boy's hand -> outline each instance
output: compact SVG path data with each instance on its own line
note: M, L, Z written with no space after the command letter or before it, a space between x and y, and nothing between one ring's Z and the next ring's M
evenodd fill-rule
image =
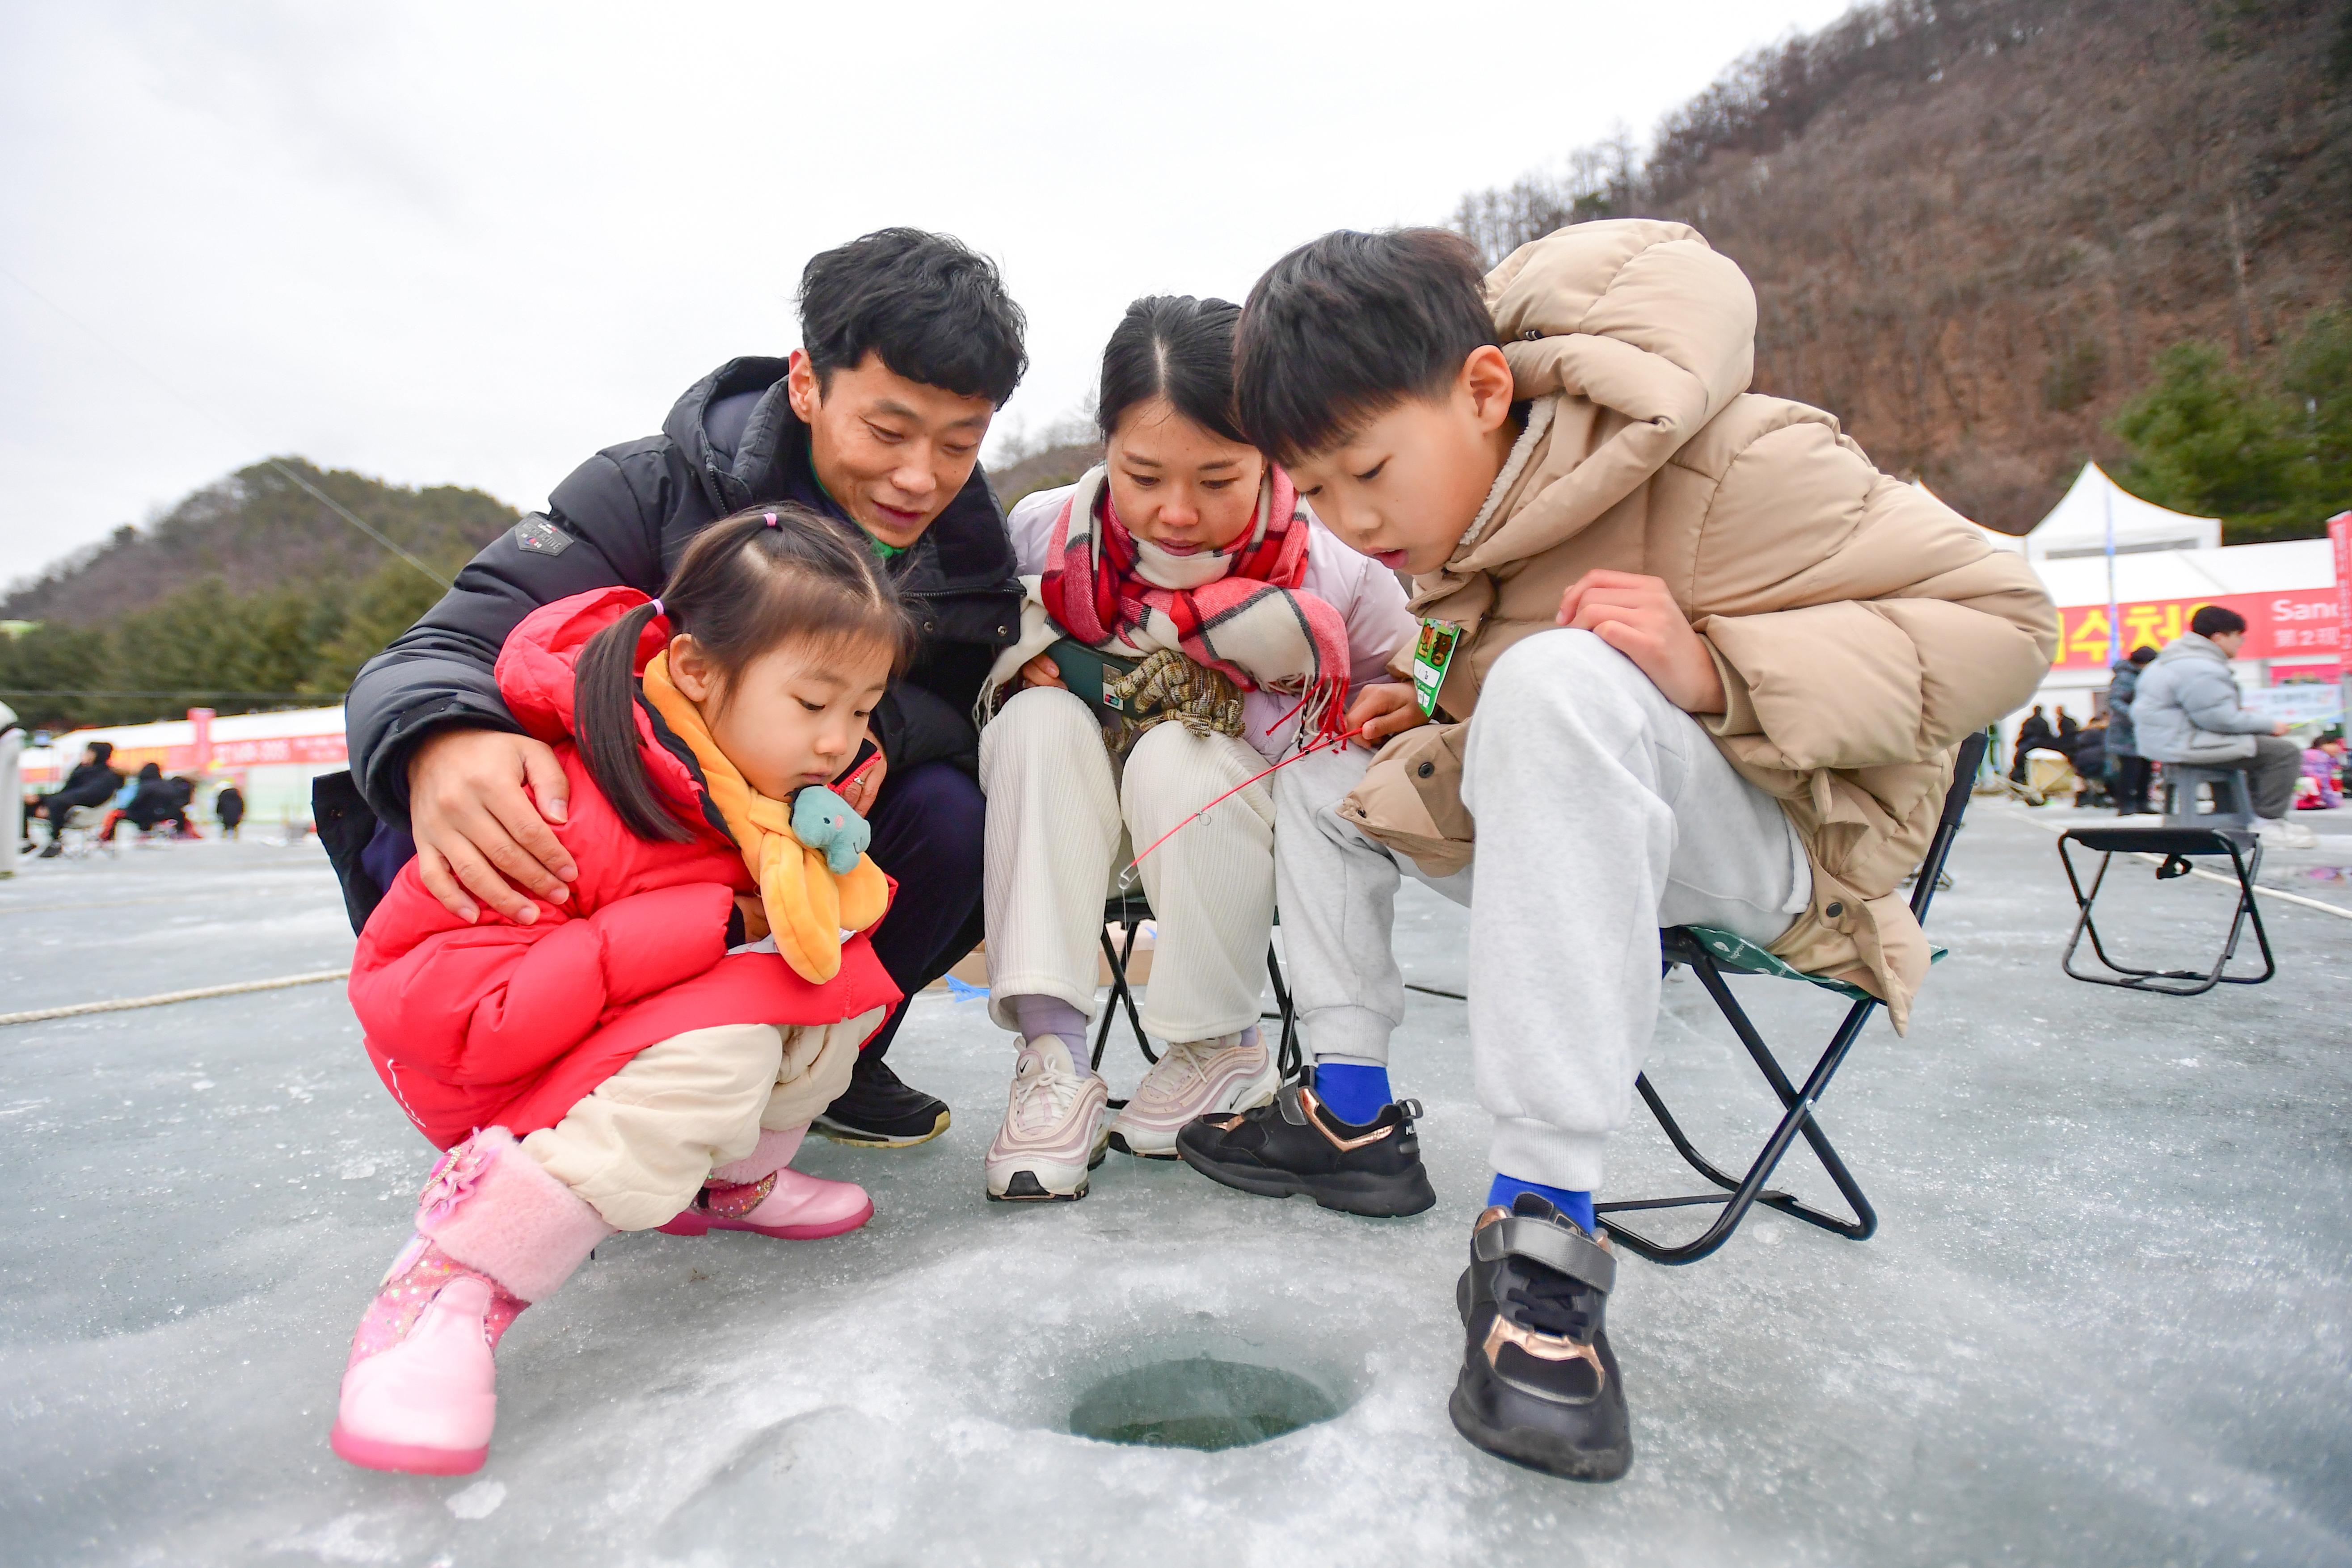
M1727 707L1727 697L1714 659L1659 578L1598 569L1584 575L1564 595L1557 619L1558 625L1591 631L1633 662L1676 706L1695 715L1721 714Z
M1347 711L1343 728L1361 731L1353 741L1376 751L1388 739L1409 729L1429 722L1429 716L1420 709L1412 686L1396 683L1382 683L1364 686Z

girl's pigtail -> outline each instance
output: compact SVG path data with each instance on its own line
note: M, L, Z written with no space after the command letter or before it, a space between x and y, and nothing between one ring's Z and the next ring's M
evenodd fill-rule
M584 648L575 665L574 732L593 779L625 824L636 837L652 841L688 842L694 835L660 800L647 778L640 754L636 711L638 690L634 668L635 653L642 633L657 611L651 601L635 608L597 633Z

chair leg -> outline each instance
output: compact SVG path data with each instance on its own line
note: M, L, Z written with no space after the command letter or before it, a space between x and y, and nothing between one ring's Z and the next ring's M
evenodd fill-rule
M1279 1079L1286 1082L1297 1079L1302 1066L1302 1055L1297 1034L1295 1004L1285 980L1275 946L1270 940L1267 954L1267 968L1279 1009L1278 1017L1282 1025L1276 1059Z
M1654 1261L1669 1264L1695 1263L1722 1247L1757 1202L1853 1240L1866 1239L1877 1229L1876 1213L1814 1118L1813 1108L1877 1006L1874 1001L1855 1002L1801 1091L1792 1086L1710 957L1699 950L1687 959L1783 1104L1784 1114L1744 1176L1735 1180L1700 1155L1643 1074L1635 1086L1676 1149L1695 1170L1726 1192L1595 1205L1602 1225L1629 1249ZM1801 1134L1855 1217L1849 1220L1806 1205L1789 1194L1764 1186L1796 1137ZM1654 1240L1608 1217L1634 1210L1720 1204L1722 1211L1703 1234L1685 1244L1668 1244Z
M1122 946L1114 953L1106 929L1101 938L1104 954L1110 962L1112 973L1111 992L1096 1048L1097 1066L1115 1013L1123 1007L1139 1049L1148 1062L1156 1064L1159 1058L1150 1045L1128 979L1128 968L1139 934L1140 921L1126 923Z

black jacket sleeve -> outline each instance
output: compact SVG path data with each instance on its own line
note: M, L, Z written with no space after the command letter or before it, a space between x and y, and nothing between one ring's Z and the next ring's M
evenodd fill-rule
M449 594L359 672L347 700L346 723L352 775L378 815L404 826L407 821L407 763L419 738L434 730L453 726L517 730L498 692L493 669L504 639L533 609L565 597L609 586L633 586L657 594L666 574L661 548L664 523L683 498L678 492L691 478L677 472L658 437L599 453L555 489L545 515L534 514L488 545L461 570Z

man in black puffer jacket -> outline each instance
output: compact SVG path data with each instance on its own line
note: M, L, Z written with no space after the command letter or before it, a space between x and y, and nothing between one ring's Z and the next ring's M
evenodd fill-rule
M59 789L32 804L27 810L26 832L29 841L31 821L37 819L47 823L49 840L39 854L44 858L54 858L62 852L61 831L70 810L75 808L103 806L119 791L124 779L121 772L110 766L112 744L103 740L89 743L82 760L74 768Z
M492 668L506 634L537 606L615 583L656 593L691 537L710 521L761 502L795 501L856 530L888 569L921 634L913 664L873 716L880 761L844 791L873 825L872 858L899 883L896 904L874 936L875 954L910 998L979 940L983 831L971 708L995 653L1017 634L1021 594L1004 521L976 461L990 420L1024 372L1024 320L991 264L950 237L893 228L814 257L802 277L803 349L788 359L734 359L687 392L657 435L602 451L555 488L547 506L478 554L443 601L361 671L350 694L346 722L357 789L380 822L372 834L331 824L330 789L320 790L321 832L334 848L355 921L413 852L428 889L466 919L484 904L527 923L536 915L527 892L559 901L573 868L531 801L560 802L564 783L550 750L520 734L499 696ZM904 1003L861 1055L850 1089L818 1124L843 1140L897 1146L934 1137L949 1124L946 1105L899 1082L882 1059L905 1014Z

